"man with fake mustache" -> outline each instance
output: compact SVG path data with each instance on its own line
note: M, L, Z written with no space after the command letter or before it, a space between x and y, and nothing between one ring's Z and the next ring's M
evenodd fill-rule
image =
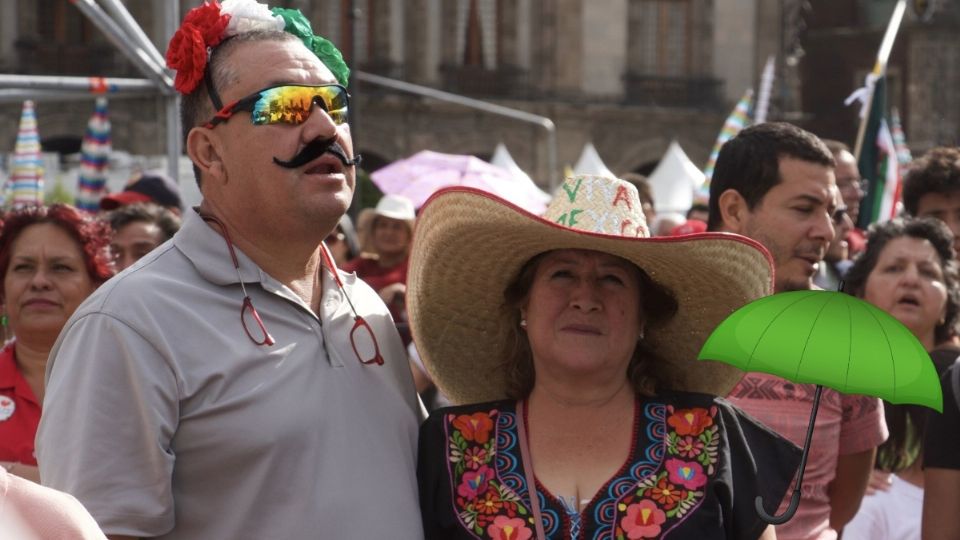
M170 43L166 61L176 72L176 88L183 94L182 113L186 145L204 199L198 208L187 211L181 231L83 304L62 333L49 361L47 395L37 448L43 482L78 497L110 538L146 537L171 539L422 538L414 471L420 409L401 341L382 301L365 283L338 270L322 240L332 232L352 200L359 157L354 152L348 122L347 68L333 44L314 34L299 10L269 8L252 0L205 3L190 11Z
M753 238L769 250L775 265L775 292L816 288L812 281L835 234L834 223L839 199L834 174L835 161L828 147L813 134L787 123L765 123L745 129L723 146L717 160L710 186L709 230L738 233ZM775 528L779 540L836 540L839 531L856 513L868 482L877 446L888 437L881 402L878 398L845 395L828 388L824 392L816 423L799 509L791 520ZM772 375L749 372L728 396L732 402L796 444L803 444L813 400L813 385L793 383Z

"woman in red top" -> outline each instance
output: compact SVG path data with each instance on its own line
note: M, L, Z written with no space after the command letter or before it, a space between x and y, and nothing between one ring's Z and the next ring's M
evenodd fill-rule
M0 276L4 277L0 295L3 306L3 326L15 335L0 351L0 464L11 473L39 482L34 443L43 398L45 369L48 355L60 331L78 306L100 284L113 275L113 267L109 250L110 227L66 205L53 205L49 207L26 207L13 210L5 216L0 234Z
M360 256L343 265L342 270L354 273L377 291L389 309L407 345L405 296L409 253L412 244L415 215L414 205L408 198L397 195L385 195L377 204L370 227L370 242L375 252L375 257Z

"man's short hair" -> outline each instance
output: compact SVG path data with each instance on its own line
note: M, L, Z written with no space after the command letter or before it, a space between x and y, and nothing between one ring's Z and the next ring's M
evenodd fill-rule
M796 126L786 123L764 123L743 130L735 137L723 145L716 162L710 185L709 214L708 230L716 230L721 226L722 216L719 209L719 197L725 190L734 189L743 197L749 210L753 210L763 199L768 191L780 182L779 159L787 157L835 168L835 161L831 152L817 136Z
M911 164L905 178L902 192L904 208L909 215L916 216L920 199L928 193L947 195L960 190L960 148L954 147L938 147L931 150Z
M211 50L207 66L212 81L218 95L238 78L238 74L231 72L223 60L228 57L231 50L243 43L252 42L275 41L301 41L296 35L283 31L251 31L236 35L225 40ZM206 79L200 81L194 91L182 97L180 112L183 142L184 146L191 130L206 123L216 112L207 89ZM198 187L201 183L200 169L195 164L193 168Z
M845 151L852 154L851 148L845 143L832 139L825 139L821 138L821 140L826 146L834 156L836 156Z
M115 233L128 224L136 222L145 222L157 225L164 234L164 240L169 240L180 229L181 221L179 217L168 209L153 203L136 203L118 207L106 215L106 220Z

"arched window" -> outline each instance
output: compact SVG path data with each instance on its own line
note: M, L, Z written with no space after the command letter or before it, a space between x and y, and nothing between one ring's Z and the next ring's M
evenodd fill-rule
M497 68L497 0L457 0L456 30L457 57L462 65L492 70Z

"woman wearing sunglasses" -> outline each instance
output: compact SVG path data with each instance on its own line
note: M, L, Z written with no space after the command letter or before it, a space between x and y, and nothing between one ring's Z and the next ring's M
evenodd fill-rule
M733 310L772 290L770 256L752 241L735 235L698 234L668 239L650 239L635 187L606 177L581 176L567 179L541 219L483 192L459 188L443 191L422 209L411 263L409 308L415 341L436 383L458 406L435 410L421 429L418 472L422 516L427 540L488 539L679 538L755 540L775 538L774 530L758 516L754 500L760 495L772 513L786 491L799 463L799 449L716 396L726 394L743 374L729 365L694 359L710 330Z

